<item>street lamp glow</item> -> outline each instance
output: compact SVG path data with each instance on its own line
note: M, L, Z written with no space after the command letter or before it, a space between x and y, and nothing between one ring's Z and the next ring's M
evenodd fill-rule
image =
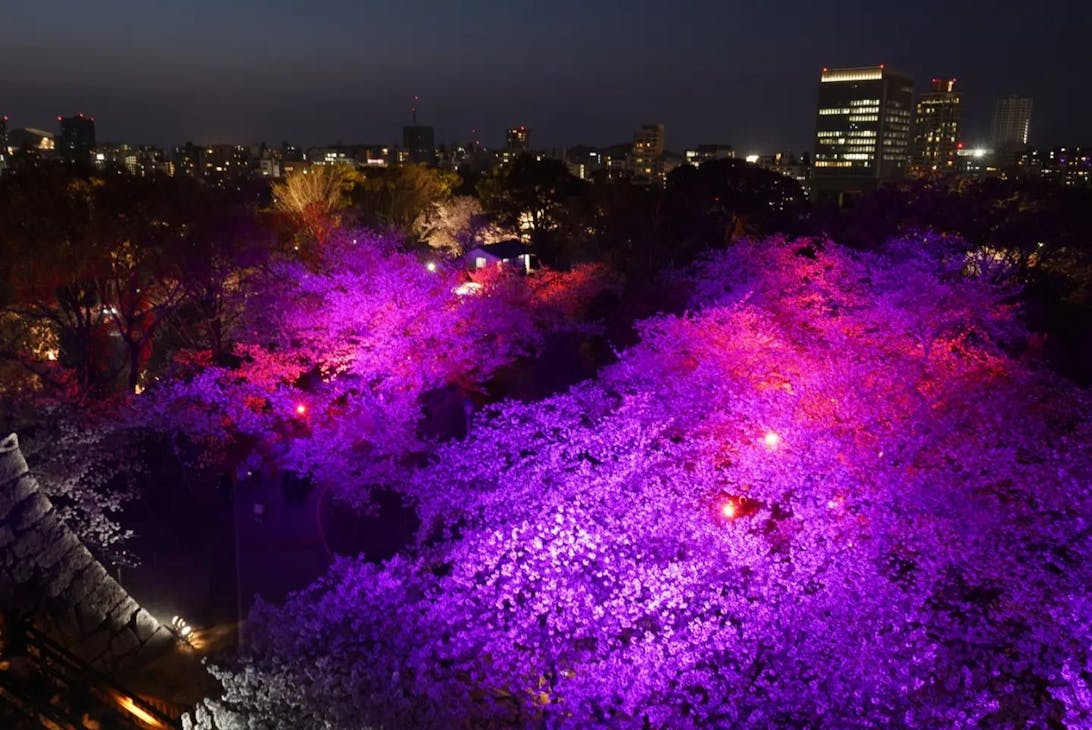
M306 414L307 408L305 404L300 403L296 405L295 410L296 414L301 416Z
M426 264L427 271L434 272L437 270L437 264L431 261Z
M724 502L721 508L721 514L728 519L734 519L737 514L737 508L734 502L730 500Z
M780 436L775 431L767 431L762 440L765 446L770 449L776 449L780 444L782 440Z

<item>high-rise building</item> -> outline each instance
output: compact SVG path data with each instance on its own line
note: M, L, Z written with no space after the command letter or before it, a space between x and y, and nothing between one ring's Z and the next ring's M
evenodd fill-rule
M632 150L630 157L630 170L634 180L643 183L662 183L664 178L663 159L665 145L664 124L644 124L634 133Z
M93 163L96 144L94 118L86 116L82 113L71 117L58 116L57 120L60 125L60 135L57 141L57 149L62 160L69 164L76 164L89 166Z
M435 162L434 130L432 126L414 125L403 126L403 147L406 151L410 160L417 163L428 164Z
M172 159L173 172L175 176L198 177L202 176L202 149L191 142L186 142L185 144L174 148Z
M530 152L529 136L530 132L525 125L519 125L521 126L508 129L506 135L506 149L511 151L522 152Z
M812 172L812 193L814 198L844 205L862 193L876 188L881 182L899 180L905 173L910 149L911 114L913 106L913 83L910 77L881 65L867 67L823 69L819 82L815 153Z
M1011 161L1024 150L1028 143L1032 102L1029 98L1014 95L996 100L993 124L993 138L995 153L1005 158L1007 162Z
M953 89L957 79L933 78L930 90L921 94L916 105L914 125L914 139L912 165L915 174L925 174L940 172L954 172L959 139L961 107L961 94Z

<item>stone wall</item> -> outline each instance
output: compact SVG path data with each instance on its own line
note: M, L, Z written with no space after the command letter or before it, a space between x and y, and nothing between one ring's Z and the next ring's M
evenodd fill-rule
M176 639L163 625L139 606L60 520L50 501L29 471L18 445L17 435L13 434L0 441L0 605L5 611L31 616L71 652L102 669L117 670L150 659L171 647Z

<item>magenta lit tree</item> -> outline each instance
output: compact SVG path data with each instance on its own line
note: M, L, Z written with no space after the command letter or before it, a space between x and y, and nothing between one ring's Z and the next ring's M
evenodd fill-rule
M694 293L689 313L644 321L641 342L596 379L542 402L493 406L463 442L449 444L407 484L423 520L416 550L381 565L343 559L325 579L278 607L260 606L250 620L251 645L237 664L217 670L225 688L212 714L222 720L241 715L262 726L401 727L1079 727L1090 724L1089 491L1092 435L1087 394L1041 370L1013 311L1005 274L954 242L927 238L893 242L877 252L852 254L829 243L771 240L741 244L680 275Z
M546 274L532 281L498 271L479 274L473 287L464 287L466 276L456 265L430 267L413 255L399 250L395 240L364 231L342 231L325 242L316 265L287 262L277 264L261 295L248 302L248 324L235 351L243 360L237 368L198 366L192 374L162 387L141 408L146 416L199 444L207 460L250 457L313 476L350 501L365 501L369 485L395 483L403 477L405 457L431 448L418 435L423 393L438 388L478 389L497 368L532 350L546 332L581 326L572 319L582 300L590 297L607 282L602 271L588 269L566 274Z

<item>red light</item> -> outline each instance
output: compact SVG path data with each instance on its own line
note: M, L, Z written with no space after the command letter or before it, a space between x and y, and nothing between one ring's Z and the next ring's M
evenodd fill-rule
M964 147L964 143L960 142L961 143L957 143L957 149L963 149Z

